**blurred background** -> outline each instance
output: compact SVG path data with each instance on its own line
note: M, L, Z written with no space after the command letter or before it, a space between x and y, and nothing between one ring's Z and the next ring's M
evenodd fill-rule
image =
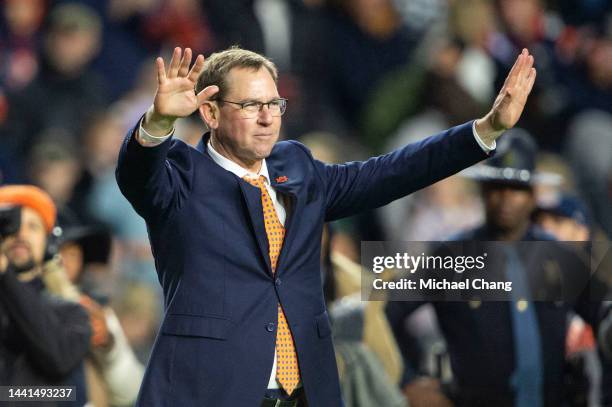
M112 261L103 271L96 270L101 301L111 304L139 360L145 364L162 314L162 300L144 223L119 192L113 175L121 140L152 102L156 87L154 60L157 55L167 56L176 45L206 55L235 44L267 55L279 66L279 92L290 101L283 123L282 138L304 141L322 161L335 162L364 159L486 114L514 60L524 46L535 56L538 78L519 127L533 136L540 148L538 167L544 175L537 189L539 202L550 204L566 193L579 196L587 204L595 236L606 240L612 233L612 1L603 0L93 0L86 1L0 0L0 184L31 183L46 189L58 206L62 226L94 225L106 228L112 235ZM468 179L457 175L377 211L336 223L329 244L332 250L358 263L360 240L438 240L483 221L478 188ZM177 123L176 136L195 146L205 128L195 116Z

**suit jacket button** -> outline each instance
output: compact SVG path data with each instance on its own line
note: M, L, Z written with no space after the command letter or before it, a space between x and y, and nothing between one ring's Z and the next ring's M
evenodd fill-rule
M266 325L266 330L269 332L273 332L275 329L275 324L271 322L267 324Z
M281 284L281 281L278 277L275 281L275 285L278 286L282 285Z

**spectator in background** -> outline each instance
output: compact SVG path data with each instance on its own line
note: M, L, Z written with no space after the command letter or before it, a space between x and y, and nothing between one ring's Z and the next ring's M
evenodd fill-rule
M570 24L575 26L579 26L586 23L601 20L603 16L604 20L606 15L612 11L612 3L607 0L591 0L578 2L574 0L556 0L554 3L559 10L565 21Z
M238 44L242 47L257 52L264 52L264 43L262 29L255 13L255 7L256 0L235 0L230 2L223 0L207 0L204 4L205 11L209 19L210 27L214 36L216 41L216 45L215 49L223 49Z
M566 88L566 93L570 96L569 105L566 111L572 117L576 114L588 110L596 110L612 114L612 70L609 63L612 58L612 14L610 14L602 22L589 24L574 29L576 44L572 54L568 56L571 60L571 64L565 66L563 81Z
M108 263L111 249L111 235L103 228L83 227L65 228L59 251L67 274L71 282L81 290L80 302L89 312L93 327L94 334L92 338L90 353L91 357L85 365L88 381L89 398L95 407L111 406L116 407L132 405L136 400L144 371L144 367L136 358L127 340L115 313L109 305L113 291Z
M374 103L378 111L397 101L387 99L383 106L372 101L373 93L387 74L403 67L409 62L415 48L417 36L405 26L392 0L361 0L357 1L335 0L329 2L319 13L320 22L311 26L308 38L308 46L302 59L308 68L303 73L304 85L302 90L303 102L302 111L306 118L317 117L316 123L311 120L305 124L309 130L324 128L344 137L350 137L368 148L368 154L381 152L383 140L379 128L388 128L388 122L380 121L370 127L363 126L364 117L371 117ZM350 221L355 225L359 240L384 240L385 236L375 212L369 211ZM406 112L402 110L399 114L405 117ZM399 110L394 107L393 112Z
M104 77L107 95L114 101L130 90L137 80L138 70L133 68L139 66L149 53L159 50L159 44L155 42L150 42L143 32L143 26L147 15L155 10L161 2L157 0L79 0L95 9L102 18L103 32L103 39L98 57L93 62L93 69Z
M341 129L338 134L355 136L355 129L363 109L367 106L371 92L384 75L409 63L417 38L404 24L391 0L361 0L357 1L337 0L329 2L322 15L324 23L311 33L309 45L309 55L305 62L310 67L305 78L307 85L304 89L306 98L306 117L318 117L318 125Z
M458 81L479 103L487 103L494 95L495 66L487 50L487 44L497 27L495 8L492 2L488 0L466 0L461 2L451 2L449 13L449 31L458 37L466 46L458 70Z
M580 191L589 202L593 210L595 219L607 233L608 237L612 237L612 163L610 151L612 150L612 79L612 13L605 22L597 26L597 30L585 41L581 43L583 48L579 53L580 57L575 65L568 86L574 101L572 120L567 125L567 139L564 145L564 153L576 174Z
M155 43L171 47L177 44L181 44L187 47L191 47L196 53L209 53L213 48L213 39L206 14L202 6L207 3L196 0L168 0L163 2L156 10L148 15L143 23L144 32L148 39Z
M0 148L0 171L0 184L6 182L20 182L24 178L20 173L20 169L15 168L15 163L20 159L5 147L6 142L3 142L1 128L5 125L8 118L9 106L7 92L18 92L31 82L39 70L39 58L38 51L40 39L39 29L46 11L46 0L8 0L3 2L0 17Z
M608 237L612 236L612 185L612 162L610 152L612 148L612 115L603 112L591 111L579 115L575 120L569 130L569 138L566 147L566 154L578 180L578 186L581 192L589 201L593 209L595 218L605 231Z
M121 110L112 110L99 114L90 122L84 135L84 159L88 188L84 203L86 210L97 223L101 223L107 226L117 238L119 242L119 268L127 277L157 285L145 222L132 211L128 202L123 198L115 180L115 169L119 150L126 130L122 120Z
M39 37L39 32L46 10L46 0L5 0L2 7L3 14L0 19L3 23L0 29L0 87L13 91L20 90L34 78L38 71L39 59L38 55Z
M157 334L161 315L159 294L148 284L132 281L123 285L113 299L112 307L116 312L124 332L129 343L138 358L141 362L146 364L149 359L150 352Z
M459 68L464 56L464 44L457 38L442 37L434 39L419 48L426 56L426 63L417 60L383 76L377 85L373 86L369 100L367 100L359 121L360 126L361 140L374 151L384 150L384 145L394 136L399 138L403 137L402 126L408 122L416 120L433 112L439 113L447 123L463 123L467 117L484 114L484 108L460 82Z
M0 207L18 208L15 217L7 219L7 212L3 212L2 230L0 234L1 251L0 257L0 382L4 385L22 386L45 385L76 385L76 405L81 406L87 401L83 367L83 360L89 348L91 330L85 310L77 304L48 295L42 278L45 255L50 245L50 236L56 220L56 209L51 199L44 191L32 186L20 185L0 187Z
M555 48L562 22L558 17L547 10L543 0L494 0L502 29L490 36L487 48L496 65L496 84L503 82L503 73L512 62L512 56L515 51L525 47L534 48L534 54L538 59L538 69L542 74L534 88L534 98L529 101L530 112L523 119L522 126L532 133L538 135L538 143L540 147L559 151L562 138L558 136L563 133L563 113L570 102L561 84L562 63L559 58Z
M105 86L101 78L90 71L89 65L98 52L101 41L101 22L99 16L88 7L77 3L63 3L50 10L43 39L43 53L39 73L33 81L20 92L9 95L9 115L5 126L0 133L0 144L3 150L8 148L14 155L15 164L20 168L23 160L37 141L35 137L52 130L67 134L65 142L78 142L84 121L93 112L105 106L107 99L105 95Z
M69 223L78 223L78 217L82 212L79 207L78 199L75 195L75 189L82 175L82 169L80 157L71 144L63 143L61 138L47 138L33 146L28 161L28 177L31 182L44 190L51 196L58 210L58 223L63 226Z

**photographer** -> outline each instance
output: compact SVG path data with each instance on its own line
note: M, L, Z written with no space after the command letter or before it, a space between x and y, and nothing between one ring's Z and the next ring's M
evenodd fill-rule
M14 386L55 385L76 385L77 405L81 405L86 401L81 399L86 389L80 387L82 375L82 361L88 350L91 332L87 312L78 304L61 300L48 294L42 279L43 264L56 217L56 209L51 199L45 192L34 186L5 186L0 189L0 384ZM37 406L53 406L59 404L35 402ZM27 405L20 401L21 406Z

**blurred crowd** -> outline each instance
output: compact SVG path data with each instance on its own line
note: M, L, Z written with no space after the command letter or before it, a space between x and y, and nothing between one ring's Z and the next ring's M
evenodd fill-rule
M114 174L118 152L124 136L151 104L156 87L154 57L168 55L175 46L188 47L205 56L234 44L265 54L279 66L279 94L289 100L281 137L306 142L317 158L327 162L342 162L367 158L486 114L516 56L524 46L534 55L538 78L518 130L531 136L538 146L536 196L539 208L559 206L566 195L578 197L586 215L579 221L599 240L612 238L612 3L608 0L81 0L2 0L0 20L0 184L34 184L49 194L57 208L58 225L74 234L67 242L98 236L95 246L108 239L108 254L89 268L81 263L72 279L94 304L81 300L90 309L100 306L112 310L111 327L116 322L135 355L134 366L144 366L156 334L163 302L144 223L117 188ZM359 243L363 240L441 240L483 222L483 206L476 183L459 174L379 210L330 225L324 267L345 270L345 284L358 286ZM403 368L396 344L377 351L391 383L400 381ZM195 117L177 123L176 136L194 146L205 130L201 121ZM343 292L327 287L335 300L359 290L354 288ZM64 245L64 262L70 269L71 248ZM345 359L358 357L352 350L340 347ZM337 314L346 313L346 302L336 304ZM383 311L379 309L366 312L370 320ZM388 330L383 320L374 331ZM369 344L385 348L373 336ZM428 344L434 348L440 339L435 336ZM417 316L412 325L427 324ZM386 405L401 405L402 401L389 400Z

